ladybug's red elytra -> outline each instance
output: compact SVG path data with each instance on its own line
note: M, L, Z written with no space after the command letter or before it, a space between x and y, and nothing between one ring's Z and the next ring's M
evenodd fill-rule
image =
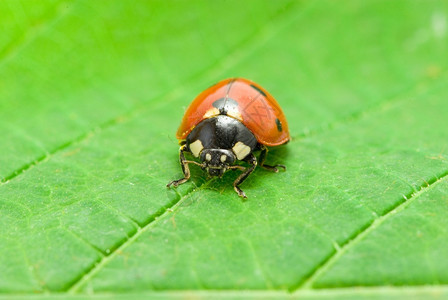
M190 178L189 164L195 164L207 171L210 176L222 176L226 170L237 169L243 172L233 183L235 191L242 197L247 198L239 186L254 170L257 165L257 159L252 152L260 150L259 165L266 169L276 172L281 168L286 169L284 165L269 165L265 164L267 153L267 146L277 146L287 143L290 139L288 125L283 112L276 100L265 90L257 84L249 80L241 78L232 78L223 80L207 89L197 96L187 109L176 136L180 141L180 161L184 177L168 183L167 188L172 185L176 187L185 182ZM199 158L200 163L185 159L184 153L191 153L194 157ZM248 168L235 163L243 161L249 164Z

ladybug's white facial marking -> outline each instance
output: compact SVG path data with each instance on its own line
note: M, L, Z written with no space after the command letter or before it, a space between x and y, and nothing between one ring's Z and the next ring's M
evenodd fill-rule
M243 159L251 152L251 148L248 146L241 142L237 142L233 147L232 149L236 156L238 160L242 160Z
M210 176L221 176L228 170L228 166L233 164L235 162L236 158L234 154L231 150L223 149L203 149L199 156L202 163L201 165L203 169L207 171Z
M199 139L189 145L189 147L192 153L195 157L198 157L200 153L203 149L204 148L201 141Z

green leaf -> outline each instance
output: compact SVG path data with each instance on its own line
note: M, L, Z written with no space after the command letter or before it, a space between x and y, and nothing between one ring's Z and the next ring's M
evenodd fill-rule
M11 1L0 2L0 137L0 292L5 298L80 299L85 295L102 298L211 298L390 299L448 297L448 156L447 151L448 79L448 4L443 1L253 1L93 1ZM267 162L286 164L287 172L274 173L258 168L241 187L250 198L242 202L231 186L238 172L227 173L222 179L208 179L202 171L193 167L191 181L175 189L166 189L166 183L181 176L175 132L187 105L199 92L225 77L247 77L261 84L277 98L286 113L292 136L291 143L270 150Z

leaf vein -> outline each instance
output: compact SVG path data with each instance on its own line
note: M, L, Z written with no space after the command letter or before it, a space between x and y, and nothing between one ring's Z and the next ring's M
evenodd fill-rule
M128 237L119 245L112 251L93 264L84 274L76 279L66 290L70 294L74 294L87 282L115 257L120 254L123 250L129 246L139 237L144 233L157 224L159 220L163 219L164 217L177 210L184 201L189 195L197 190L202 189L209 185L209 184L215 180L211 180L206 182L196 188L194 188L189 191L184 195L173 201L151 216L146 223L133 234Z
M443 180L447 180L448 176L448 171L432 178L420 186L416 191L411 192L406 195L403 195L403 200L400 201L383 214L375 219L369 224L355 234L354 237L350 238L340 245L340 249L332 253L326 258L302 281L293 286L289 290L292 292L303 290L311 289L316 280L324 274L328 270L346 253L373 231L380 226L392 216L402 211L421 195L431 189Z
M61 228L76 239L80 241L84 244L88 246L103 257L106 255L106 252L96 246L72 230L68 228L64 227L61 227Z

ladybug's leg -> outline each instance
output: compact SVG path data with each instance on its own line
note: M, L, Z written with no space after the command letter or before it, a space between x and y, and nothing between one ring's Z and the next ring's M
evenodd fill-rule
M184 151L186 151L186 145L182 146L181 145L179 157L180 163L182 167L182 170L184 174L184 178L177 180L172 181L166 185L169 187L172 185L175 187L186 182L190 177L190 172L188 164L191 162L186 160L184 155Z
M239 188L239 186L254 170L257 165L257 160L255 156L251 153L250 154L245 160L245 161L252 165L251 166L245 169L245 171L234 181L233 185L235 190L238 194L240 197L247 198L246 194Z
M277 168L282 168L285 170L286 170L286 166L281 164L277 164L273 166L269 165L267 165L264 163L267 155L268 150L267 147L263 146L262 145L259 161L260 159L260 166L266 169L274 172L278 172L280 170Z

